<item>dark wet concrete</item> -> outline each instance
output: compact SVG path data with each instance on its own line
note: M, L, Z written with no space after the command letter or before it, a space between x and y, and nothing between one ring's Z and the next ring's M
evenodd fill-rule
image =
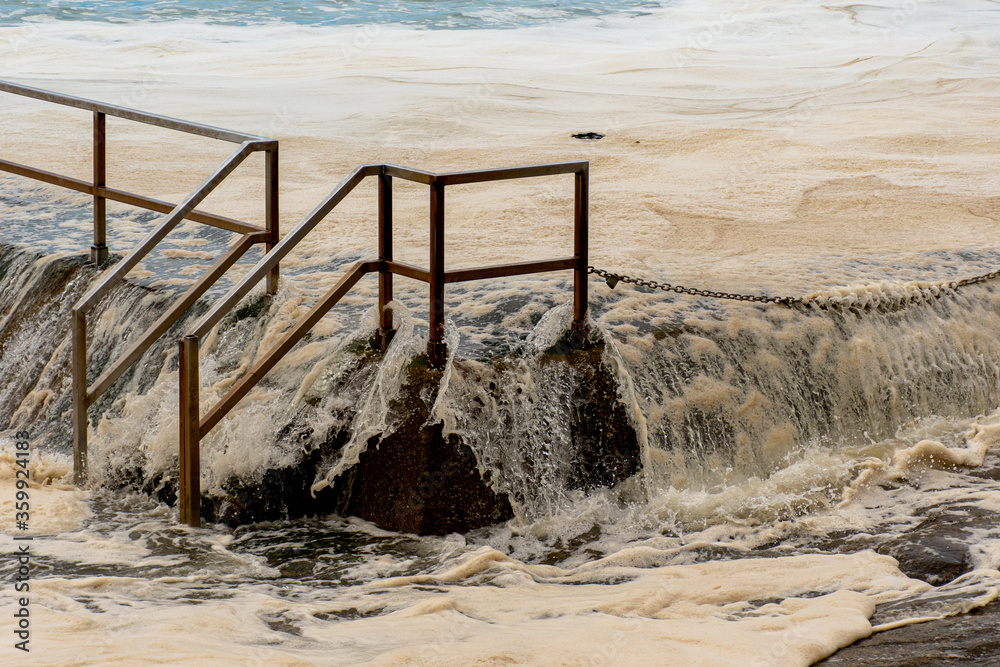
M442 423L428 423L442 373L427 368L423 354L411 363L406 382L390 410L401 418L395 430L384 438L372 438L356 466L337 480L335 493L343 500L337 512L345 516L358 516L388 530L421 534L442 534L462 532L506 521L514 516L508 497L490 487L489 472L481 475L475 453L455 435L444 437ZM603 343L574 343L568 338L545 352L542 364L566 364L576 370L569 418L573 449L573 473L566 483L572 488L588 489L600 486L611 486L634 474L639 468L638 439L619 400L615 380L601 361Z
M1000 603L995 601L985 607L966 614L880 632L838 651L828 658L815 664L822 667L932 667L958 665L993 667L1000 667Z
M1000 518L993 512L972 506L956 505L930 511L924 521L904 534L880 545L875 549L880 553L892 556L899 561L900 570L908 576L922 580L935 586L940 586L973 569L968 547L974 530L995 528L1000 522Z

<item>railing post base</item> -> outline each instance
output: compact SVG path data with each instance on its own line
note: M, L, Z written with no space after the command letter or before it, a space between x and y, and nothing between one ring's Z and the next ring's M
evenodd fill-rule
M581 349L585 347L590 334L590 327L586 320L582 321L574 321L571 326L571 340L572 346L576 349Z
M104 265L108 260L110 253L109 249L107 245L92 245L90 249L91 262L97 267Z
M446 362L448 354L446 342L441 341L430 341L427 346L428 362L430 368L435 369L439 369L443 368Z
M384 353L387 349L397 331L394 329L380 328L376 330L375 339L376 346L379 351Z

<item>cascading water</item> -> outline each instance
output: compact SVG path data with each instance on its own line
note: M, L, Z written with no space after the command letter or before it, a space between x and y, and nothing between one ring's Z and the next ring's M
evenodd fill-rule
M752 475L764 476L788 464L788 457L804 443L824 441L828 447L850 446L891 436L899 426L930 415L947 416L991 412L1000 398L1000 345L993 334L1000 321L994 287L980 287L912 304L896 305L889 310L862 308L861 296L872 289L888 297L906 291L907 285L884 284L842 297L842 305L829 310L742 306L703 314L668 327L650 327L647 333L618 343L618 360L647 433L647 478L655 489L686 484L687 480L711 486Z
M639 451L619 391L607 375L608 352L602 354L601 333L594 327L589 340L575 342L570 339L571 307L566 303L545 313L520 348L499 359L451 361L446 369L441 391L434 404L433 417L443 423L445 432L457 435L475 451L480 468L495 490L506 495L520 517L535 518L553 514L566 503L568 491L621 482L637 471Z
M72 307L98 275L92 266L87 266L88 256L59 254L44 256L5 245L0 250L0 287L3 291L0 331L3 343L0 367L12 381L3 386L0 418L7 429L28 428L51 436L53 444L64 449L71 437L64 415L71 407L69 324ZM126 283L119 287L93 314L88 332L92 350L88 365L89 378L94 379L111 359L125 350L135 336L144 331L169 304L169 294ZM158 367L137 365L97 404L99 410L109 410L124 387L134 392L145 393L154 387ZM160 345L149 354L162 356L164 345Z
M1000 401L1000 345L991 334L1000 324L994 287L976 286L909 305L892 296L907 292L908 284L886 284L834 293L832 309L695 305L671 324L648 325L626 340L594 323L591 344L600 343L596 355L570 360L568 307L560 305L544 315L524 342L497 358L451 359L429 402L431 420L472 448L481 475L495 491L509 498L517 516L532 520L559 512L575 490L620 484L628 498L651 497L670 488L718 488L752 478L766 478L794 464L808 444L836 449L888 438L901 425L925 417L986 413ZM352 468L364 451L393 433L402 419L397 402L409 365L423 347L406 306L394 303L399 334L384 359L375 360L364 344L376 326L373 312L350 308L359 323L343 331L316 333L203 441L204 487L209 495L226 496L226 486L260 484L268 470L304 467L314 494ZM64 416L70 405L67 329L69 306L97 275L81 255L40 257L7 247L2 253L4 370L17 380L4 387L2 413L7 430L28 424L70 447ZM176 352L167 335L98 402L92 433L92 477L97 484L136 484L149 490L169 484L176 471ZM203 403L213 402L273 343L302 306L302 295L287 286L273 301L255 292L203 342ZM91 317L89 375L93 379L168 306L172 294L125 283ZM458 332L449 329L450 350L462 349ZM200 306L171 330L178 331L205 307ZM873 293L881 305L864 310ZM589 441L579 433L589 429L597 434ZM297 511L308 511L309 501L302 499Z
M282 231L301 218L355 165L376 161L444 171L582 159L590 161L590 262L603 269L695 288L789 296L823 289L828 311L757 307L590 281L592 339L571 350L561 309L573 287L558 276L447 285L452 359L443 373L422 364L427 290L397 279L399 334L386 359L366 346L376 289L368 277L204 440L204 508L223 523L180 526L171 494L176 485L176 338L192 321L182 321L92 408L90 487L70 484L67 311L96 276L82 261L93 235L89 197L0 178L4 244L0 317L0 501L1 558L0 637L16 638L16 544L30 547L30 657L5 643L0 660L54 666L163 663L183 665L689 665L777 667L887 663L995 662L1000 566L996 282L932 298L915 281L951 281L997 269L998 13L990 0L885 3L689 1L573 4L510 2L257 2L248 10L199 1L140 3L0 2L2 76L24 84L280 139ZM203 410L351 264L375 248L375 188L358 187L283 265L278 299L250 298L202 344ZM571 255L572 183L542 177L521 183L448 187L446 255L456 269ZM184 223L88 317L91 379L223 251L230 234ZM180 202L232 148L108 117L108 186ZM93 120L86 111L3 95L3 159L89 180ZM427 260L427 192L394 185L395 258L419 266ZM251 158L203 203L206 211L261 222L261 162ZM122 254L147 235L158 216L108 202L108 246ZM209 295L210 303L261 256L255 248ZM444 495L453 511L439 521L420 520ZM30 493L30 521L17 518L15 493ZM363 516L400 524L388 532Z

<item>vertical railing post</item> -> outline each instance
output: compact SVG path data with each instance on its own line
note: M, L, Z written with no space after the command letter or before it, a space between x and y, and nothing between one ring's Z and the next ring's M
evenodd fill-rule
M106 117L104 113L94 111L93 130L93 174L94 196L94 243L91 249L91 260L98 267L107 261L109 253L106 236L106 198L98 193L106 186Z
M380 262L391 261L393 257L392 230L393 215L392 202L392 177L385 174L378 174L378 181L379 221L378 238L378 249ZM379 298L378 302L379 326L376 336L376 341L380 350L384 352L387 348L394 334L392 309L387 306L393 300L393 275L383 264L379 272Z
M74 457L74 482L80 486L85 485L87 478L87 437L88 419L86 337L86 317L84 313L73 309L71 321L71 352L73 409L72 414Z
M268 240L265 245L265 252L270 252L279 241L279 157L278 148L265 151L265 227L269 235ZM270 295L277 294L280 265L276 264L266 277L266 293Z
M588 249L589 239L588 235L589 185L589 168L585 167L575 173L574 232L574 255L577 261L574 271L574 295L573 328L575 334L580 335L585 334L588 310L588 277L589 255Z
M187 335L179 342L179 450L180 466L179 495L179 510L181 522L193 527L200 527L200 434L199 369L198 336Z
M445 238L444 233L445 209L444 186L442 181L436 178L431 182L430 205L430 306L428 360L430 368L443 368L447 357L447 352L444 335Z

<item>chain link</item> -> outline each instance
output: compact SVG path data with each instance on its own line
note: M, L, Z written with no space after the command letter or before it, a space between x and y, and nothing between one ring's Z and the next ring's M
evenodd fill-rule
M1000 270L995 270L995 271L977 276L963 279L949 284L952 288L957 288L975 284L983 283L995 279L1000 278Z
M600 269L592 266L588 266L588 273L597 275L605 279L608 285L613 290L618 283L626 283L663 291L713 298L767 304L778 304L791 308L797 306L807 305L812 299L805 297L776 297L748 294L723 292L693 288L637 278ZM938 287L954 290L966 286L983 283L1000 277L1000 269L988 273L955 281L937 283Z

